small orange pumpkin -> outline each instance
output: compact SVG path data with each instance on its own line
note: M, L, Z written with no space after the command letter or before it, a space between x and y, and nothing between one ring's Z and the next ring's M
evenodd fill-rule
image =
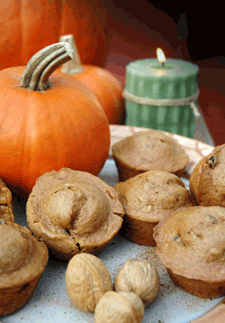
M85 83L92 91L96 95L104 110L110 124L122 124L124 117L124 100L122 94L123 88L121 84L117 78L110 72L103 68L97 66L81 64L79 54L75 42L74 38L72 34L69 35L61 36L60 41L69 43L74 52L72 60L64 64L61 69L63 73L71 75Z
M110 134L108 120L97 98L83 82L59 72L50 75L60 65L72 58L72 52L69 44L61 42L46 47L34 55L25 67L8 68L0 71L0 157L1 163L0 176L14 191L23 195L22 191L29 193L34 185L37 178L48 171L55 170L65 167L89 172L96 175L101 171L109 152L110 140Z
M73 33L81 56L82 62L86 64L92 63L104 67L107 44L107 12L104 4L99 0L93 0L91 1L85 0L5 0L0 2L0 45L1 49L0 54L0 69L16 66L26 65L31 57L41 49L58 41L59 37L64 34Z

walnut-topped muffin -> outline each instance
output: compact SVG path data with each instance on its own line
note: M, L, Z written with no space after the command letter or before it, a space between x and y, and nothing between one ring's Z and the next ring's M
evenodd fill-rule
M82 252L86 252L95 254L101 250L117 233L121 227L123 220L124 210L118 198L117 192L98 177L86 172L73 170L68 168L63 168L57 172L56 170L46 173L38 178L28 199L26 208L28 226L35 235L47 244L58 256L69 259L76 254Z
M10 189L5 185L4 181L0 178L0 220L3 220L10 221L14 222L14 218L12 206L12 195Z
M5 315L14 312L27 303L30 298L47 263L48 259L48 251L47 247L33 236L29 229L13 222L0 220L0 315Z
M225 144L224 144L213 149L211 153L204 157L198 162L193 171L190 178L190 190L198 205L209 206L221 206L225 207L225 151Z
M225 208L218 206L211 206L207 207L201 206L194 206L194 207L179 209L161 221L154 229L154 235L157 245L157 254L167 269L172 279L179 287L192 294L201 297L219 297L225 294Z
M174 174L180 177L182 176L189 162L189 157L181 146L163 132L158 130L149 129L145 131L140 131L119 141L112 146L112 155L115 161L118 171L119 177L119 181L123 181L129 178L149 170L163 170Z
M181 207L193 206L189 192L180 178L173 174L163 171L148 171L119 183L114 186L119 195L119 198L124 208L125 213L124 222L120 233L135 243L146 245L155 245L155 242L153 238L153 229L158 222L175 210Z

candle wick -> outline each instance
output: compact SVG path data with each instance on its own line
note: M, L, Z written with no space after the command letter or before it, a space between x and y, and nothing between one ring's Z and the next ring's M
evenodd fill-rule
M166 67L165 66L165 62L162 62L161 65L162 68Z

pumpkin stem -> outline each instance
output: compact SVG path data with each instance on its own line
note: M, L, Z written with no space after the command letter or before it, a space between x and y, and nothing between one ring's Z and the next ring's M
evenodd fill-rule
M69 44L65 42L59 42L46 47L41 50L34 55L29 61L25 69L19 86L23 87L28 88L35 91L41 91L45 90L50 87L49 80L49 76L60 66L69 60L71 60L73 56L72 54L72 50Z
M80 58L77 47L75 42L74 37L72 34L68 34L70 35L65 35L60 37L59 39L61 42L65 42L69 43L73 51L73 59L62 66L62 67L61 71L66 74L76 74L80 72L84 69L81 64Z

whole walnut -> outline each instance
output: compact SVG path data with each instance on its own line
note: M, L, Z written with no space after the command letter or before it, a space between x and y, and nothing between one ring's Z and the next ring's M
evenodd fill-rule
M119 271L115 279L115 291L122 291L133 292L137 294L142 300L145 306L149 304L157 295L159 290L159 278L157 270L149 263L151 262L137 260L133 259L129 259L125 264Z
M76 255L69 261L65 276L66 285L66 289L67 293L74 305L78 308L83 311L90 312L94 312L97 303L104 293L110 290L113 290L113 286L112 282L111 277L106 267L102 261L97 257L93 255L86 253L82 253Z
M107 291L101 298L97 304L95 310L95 323L116 323L114 322L123 323L140 323L144 316L144 311L145 311L143 302L137 294L130 292L123 292Z

